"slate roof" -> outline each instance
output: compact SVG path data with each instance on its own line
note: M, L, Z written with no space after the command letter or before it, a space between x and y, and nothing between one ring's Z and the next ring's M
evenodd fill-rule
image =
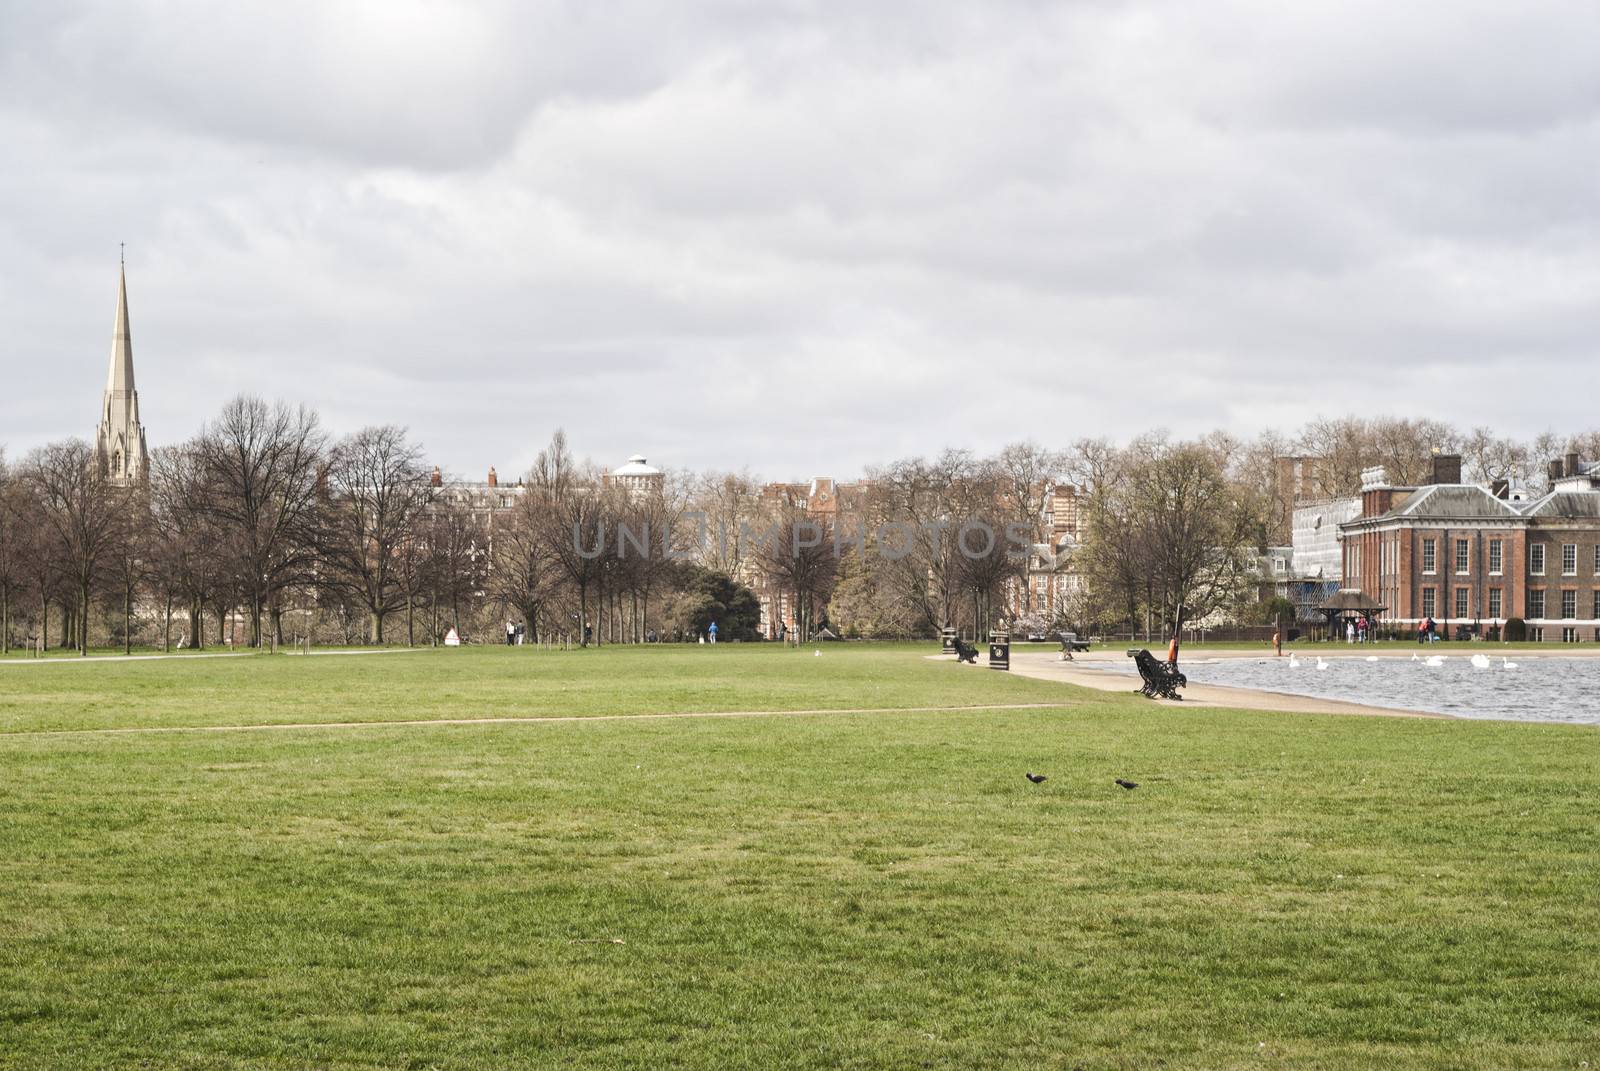
M1405 503L1390 511L1386 516L1420 519L1480 520L1514 519L1522 515L1515 506L1494 496L1484 487L1473 485L1449 484L1424 487L1409 496Z
M1525 506L1523 512L1525 516L1588 519L1600 519L1600 494L1580 492L1553 492Z

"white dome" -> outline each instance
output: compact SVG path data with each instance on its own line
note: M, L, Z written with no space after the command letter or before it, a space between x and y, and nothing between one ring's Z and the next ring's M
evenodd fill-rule
M660 476L662 471L647 464L647 459L642 455L637 454L630 457L626 464L612 471L612 475L617 477L636 476Z

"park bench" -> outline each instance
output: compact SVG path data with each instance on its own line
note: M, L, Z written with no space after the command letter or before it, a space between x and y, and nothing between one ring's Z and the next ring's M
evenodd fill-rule
M1187 685L1186 677L1174 665L1159 661L1146 649L1128 649L1127 655L1134 660L1143 682L1138 691L1150 698L1163 698L1182 700L1177 690Z
M1073 660L1073 652L1086 652L1090 650L1090 641L1078 639L1074 632L1063 632L1057 634L1061 644L1061 660Z
M975 665L978 652L976 648L957 637L954 644L955 649L959 662L967 662Z

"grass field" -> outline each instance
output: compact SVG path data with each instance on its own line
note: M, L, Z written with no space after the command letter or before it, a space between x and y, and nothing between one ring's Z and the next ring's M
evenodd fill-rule
M1600 739L1591 728L1213 711L1085 691L922 658L920 648L830 647L823 654L731 646L547 654L500 648L325 658L273 657L0 668L0 1068L1005 1067L1098 1068L1511 1068L1600 1066L1600 826ZM368 721L387 724L271 731L106 733L102 729ZM864 709L875 712L622 720L601 715ZM575 720L423 725L407 719L579 717Z

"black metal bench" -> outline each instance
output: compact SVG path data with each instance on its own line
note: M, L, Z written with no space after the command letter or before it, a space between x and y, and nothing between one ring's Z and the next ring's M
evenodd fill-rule
M1064 632L1056 634L1061 644L1061 660L1073 660L1073 652L1086 652L1090 650L1090 642L1086 640L1079 640L1074 632Z
M977 648L966 643L957 636L954 643L955 651L959 662L967 662L975 665L978 654Z
M1145 649L1129 649L1126 654L1134 660L1143 682L1138 691L1146 697L1179 700L1183 698L1177 690L1187 685L1186 677L1173 665L1158 660Z

